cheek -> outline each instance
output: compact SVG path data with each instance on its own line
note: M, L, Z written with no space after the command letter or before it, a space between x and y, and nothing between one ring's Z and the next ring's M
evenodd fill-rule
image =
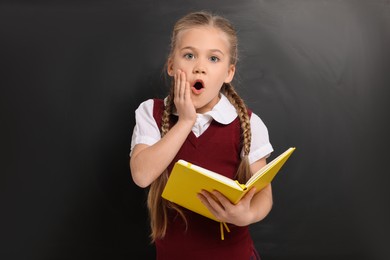
M178 68L180 68L178 61L179 60L175 57L173 57L168 64L168 74L173 77L176 72Z
M186 63L181 61L177 61L176 63L175 61L174 67L175 65L175 69L186 69L184 68L188 67L188 63L187 65Z
M177 71L177 70L181 68L180 64L177 62L173 62L170 67L170 68L172 75L173 76Z

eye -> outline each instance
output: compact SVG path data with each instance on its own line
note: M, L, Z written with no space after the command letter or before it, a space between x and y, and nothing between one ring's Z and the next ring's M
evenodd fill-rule
M196 57L191 53L186 53L185 55L184 53L184 58L189 59L193 59Z
M215 56L211 56L210 58L210 62L211 61L215 63L221 60L219 58Z

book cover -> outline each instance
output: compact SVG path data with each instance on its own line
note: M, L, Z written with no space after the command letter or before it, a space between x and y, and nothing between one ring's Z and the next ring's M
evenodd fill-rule
M203 189L209 191L217 190L226 196L232 203L236 204L252 187L256 187L258 192L271 182L290 156L295 151L296 147L291 147L267 164L252 176L245 184L241 184L237 181L217 173L193 164L184 160L179 160L174 166L162 194L163 198L168 200L188 209L211 219L218 221L201 202L196 195Z

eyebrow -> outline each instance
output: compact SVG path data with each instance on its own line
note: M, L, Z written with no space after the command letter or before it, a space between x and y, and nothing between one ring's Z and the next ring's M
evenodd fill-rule
M217 52L224 56L224 54L221 50L217 49L211 49L208 51L213 52ZM186 47L181 48L181 50L189 49L194 51L195 50L197 49L195 48L190 46L186 46Z

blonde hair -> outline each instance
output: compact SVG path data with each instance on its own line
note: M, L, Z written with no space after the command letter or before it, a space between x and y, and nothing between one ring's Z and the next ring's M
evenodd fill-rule
M191 28L205 26L212 26L222 31L227 35L230 45L230 64L236 65L238 58L237 37L235 29L231 23L226 19L218 15L213 14L209 12L202 11L190 13L178 20L174 26L171 38L170 53L168 59L174 54L177 42L177 36L182 31ZM168 209L174 209L179 213L187 224L187 221L183 212L177 205L161 198L162 191L166 184L169 174L166 169L151 185L149 190L147 202L148 206L150 221L151 232L150 236L152 242L165 236L168 223ZM243 155L241 162L236 174L236 179L243 184L251 176L249 165L248 155L250 150L251 138L251 131L248 112L245 103L237 93L231 83L224 83L220 90L235 107L240 121L241 126ZM161 138L169 131L170 125L170 117L175 108L173 100L173 82L172 82L164 111L162 116L161 131Z

